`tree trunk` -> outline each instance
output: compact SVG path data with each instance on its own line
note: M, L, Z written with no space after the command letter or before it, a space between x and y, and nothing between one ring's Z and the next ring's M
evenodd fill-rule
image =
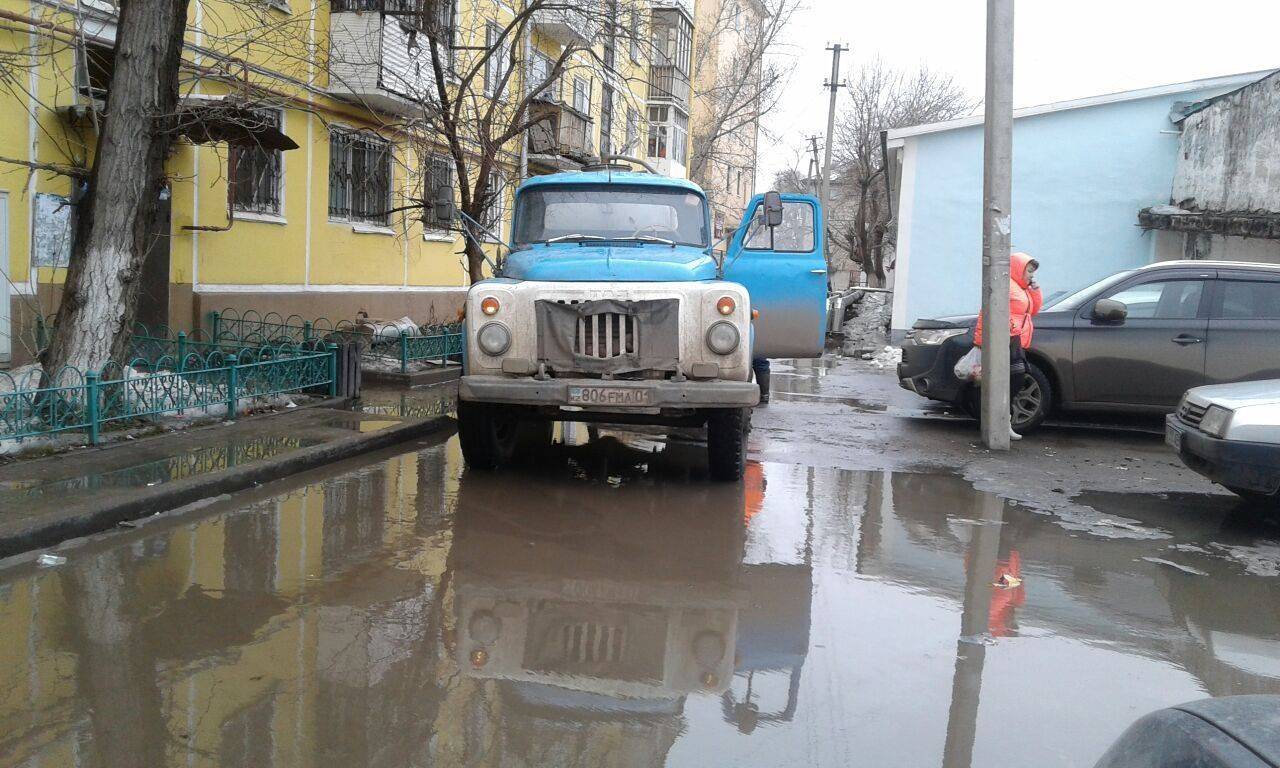
M99 370L106 364L123 358L135 313L142 265L153 231L164 179L164 162L172 142L178 102L178 75L189 0L128 0L122 4L115 49L115 66L87 193L79 205L73 249L52 341L42 358L46 382L67 365L82 372Z

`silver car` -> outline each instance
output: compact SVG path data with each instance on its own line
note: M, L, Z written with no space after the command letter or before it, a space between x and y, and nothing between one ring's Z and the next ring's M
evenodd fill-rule
M1185 392L1176 412L1166 416L1166 440L1187 466L1248 500L1274 502L1280 498L1280 378L1257 381L1196 387Z

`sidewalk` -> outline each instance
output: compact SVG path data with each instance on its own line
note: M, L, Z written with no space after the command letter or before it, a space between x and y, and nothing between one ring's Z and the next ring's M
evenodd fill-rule
M0 466L0 558L40 548L217 495L226 494L338 460L451 428L452 387L413 391L367 390L360 404L349 408L320 406L245 418L230 424L217 424Z

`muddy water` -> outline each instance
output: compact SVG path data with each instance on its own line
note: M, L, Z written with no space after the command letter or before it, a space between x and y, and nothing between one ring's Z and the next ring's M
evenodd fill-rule
M946 475L864 473L779 464L752 464L742 485L711 485L701 476L698 447L574 431L538 465L499 475L463 471L455 441L345 469L311 485L263 491L65 549L66 565L42 569L23 563L0 571L0 764L30 766L661 766L1088 766L1134 718L1152 709L1212 694L1280 691L1280 603L1275 598L1280 532L1221 505L1135 496L1094 499L1096 507L1158 536L1101 537L1007 503Z

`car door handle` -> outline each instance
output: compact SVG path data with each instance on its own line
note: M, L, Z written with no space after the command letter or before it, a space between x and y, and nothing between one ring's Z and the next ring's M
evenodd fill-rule
M1173 342L1180 345L1185 345L1202 343L1205 339L1198 337L1192 336L1188 334L1180 334L1172 339Z

